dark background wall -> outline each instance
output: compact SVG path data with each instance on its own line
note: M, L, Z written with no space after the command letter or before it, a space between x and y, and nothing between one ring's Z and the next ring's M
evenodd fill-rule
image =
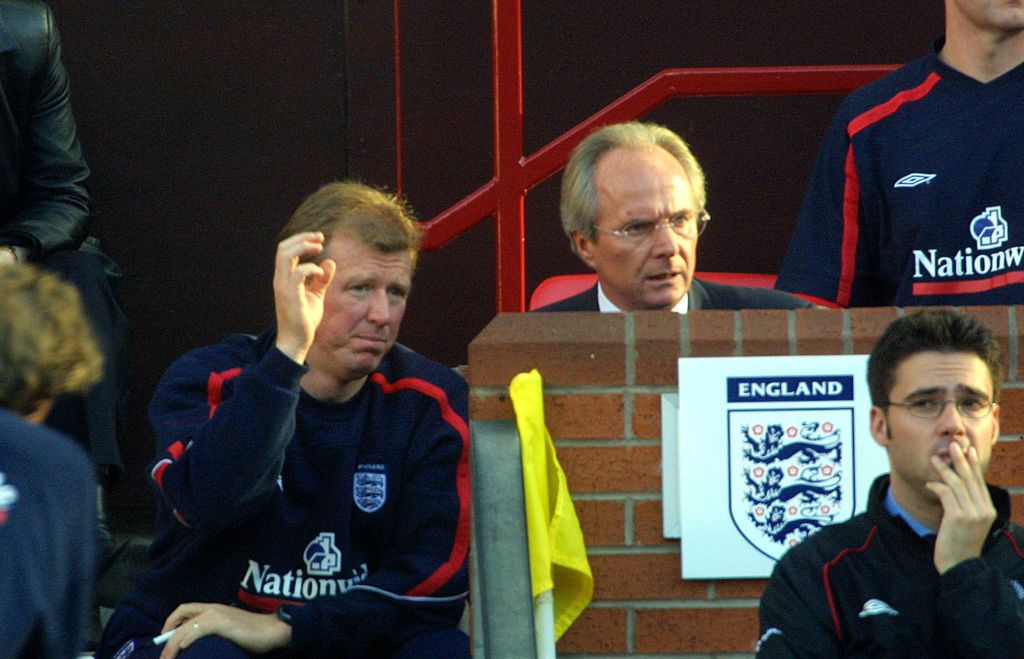
M236 331L258 331L274 317L270 284L275 233L305 195L324 182L349 176L393 188L395 184L393 4L384 0L239 1L195 4L164 0L51 0L61 28L82 142L93 173L90 185L98 214L94 231L125 270L124 301L136 332L134 386L125 452L130 473L114 491L114 505L150 507L142 470L154 448L144 411L160 375L178 354ZM754 2L726 0L597 0L586 2L523 0L525 147L532 152L663 68L675 67L901 63L923 54L941 30L942 9L939 0L905 0L896 12L887 0ZM672 100L647 117L681 132L707 171L713 224L701 240L699 269L776 272L823 132L840 99L832 96ZM404 192L422 219L429 219L492 177L491 41L490 2L401 2ZM403 343L450 365L466 363L466 346L495 313L492 222L486 220L445 247L423 255L402 333ZM527 199L527 293L546 276L585 269L570 253L557 221L557 175L534 190Z

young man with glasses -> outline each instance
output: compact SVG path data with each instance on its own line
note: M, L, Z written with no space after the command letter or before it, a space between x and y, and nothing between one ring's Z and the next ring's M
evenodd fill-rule
M685 313L692 309L794 308L811 306L798 298L776 291L724 285L694 280L698 239L711 218L707 212L703 172L684 140L667 128L652 124L633 122L606 126L584 139L572 153L562 178L561 213L563 228L576 254L598 274L598 283L583 293L544 307L540 311L595 311L612 312L651 309L662 309Z
M788 552L777 565L761 601L761 635L758 657L825 656L927 656L1000 657L1019 656L1024 644L1024 529L1010 522L1010 499L1006 490L986 484L984 478L999 432L999 388L1002 377L1002 355L992 332L971 317L949 310L921 312L892 322L878 342L868 363L868 380L873 402L869 429L876 442L888 451L891 472L878 478L872 486L867 512L822 530Z

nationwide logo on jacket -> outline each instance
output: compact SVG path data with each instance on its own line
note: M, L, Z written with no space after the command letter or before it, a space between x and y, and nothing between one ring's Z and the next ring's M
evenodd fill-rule
M352 569L349 578L336 576L342 569L342 554L335 544L335 534L331 532L321 532L307 544L302 556L307 570L296 569L281 573L274 571L269 564L262 564L250 559L247 570L240 584L242 590L262 597L296 600L312 600L318 597L334 595L345 592L368 578L368 567L366 563Z
M1024 282L1024 273L1020 270L1024 262L1024 245L1003 247L1009 240L1009 225L1004 217L1001 206L988 206L971 220L968 228L975 247L965 247L951 254L941 252L937 249L914 250L913 295L933 295L975 293L990 290L1011 284Z

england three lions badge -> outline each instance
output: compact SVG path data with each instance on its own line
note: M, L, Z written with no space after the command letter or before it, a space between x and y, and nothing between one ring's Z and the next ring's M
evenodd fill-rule
M359 465L353 477L353 500L357 507L365 513L374 513L383 507L387 499L387 476L382 465Z
M788 549L826 525L849 518L854 510L853 408L775 410L733 410L728 413L730 512L734 524L744 539L760 552L776 560Z

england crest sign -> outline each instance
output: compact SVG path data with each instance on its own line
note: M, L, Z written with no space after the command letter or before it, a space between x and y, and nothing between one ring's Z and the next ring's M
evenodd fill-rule
M868 430L870 406L865 377L866 355L768 357L680 358L676 436L663 439L663 447L675 442L664 468L665 500L674 495L679 505L665 508L678 509L683 578L764 578L784 552L827 524L844 521L864 510L867 491L875 476L887 470L886 452L873 441Z

